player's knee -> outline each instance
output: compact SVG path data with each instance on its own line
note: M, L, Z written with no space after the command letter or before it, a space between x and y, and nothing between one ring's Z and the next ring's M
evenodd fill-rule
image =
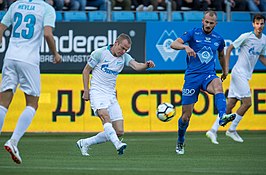
M182 121L186 123L189 122L190 118L191 115L184 113L182 117Z
M118 137L120 137L124 135L124 131L122 130L117 130L116 133Z

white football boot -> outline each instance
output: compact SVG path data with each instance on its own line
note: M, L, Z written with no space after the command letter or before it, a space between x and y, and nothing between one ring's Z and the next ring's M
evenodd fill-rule
M81 139L77 141L76 144L77 146L80 150L82 155L85 156L89 156L88 152L89 148L89 146L87 146L83 143L83 139Z
M127 146L127 144L120 141L119 140L120 143L118 145L116 149L117 149L118 156L119 155L123 155L125 150Z
M242 143L243 142L245 141L240 137L236 131L226 131L226 136L227 136L233 139L234 141Z
M210 130L206 132L206 136L210 139L213 144L219 144L219 142L217 140L217 134Z
M10 153L11 157L15 163L20 164L22 163L22 160L19 154L19 149L18 151L17 145L16 147L12 140L8 140L4 145L4 147L6 150L6 151Z

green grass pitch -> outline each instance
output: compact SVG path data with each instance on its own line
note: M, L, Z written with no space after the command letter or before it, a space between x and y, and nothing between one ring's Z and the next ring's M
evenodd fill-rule
M6 140L10 137L11 133L2 133L0 136L0 175L14 175L18 174L25 175L95 175L168 175L249 175L266 175L266 131L240 131L239 134L244 138L244 143L238 143L225 136L225 132L219 132L218 137L219 145L212 144L206 137L204 132L188 132L186 135L185 155L178 155L175 153L176 133L125 133L124 140L128 145L124 155L118 156L114 147L110 142L103 144L93 146L89 151L90 157L82 157L79 150L76 146L76 141L80 138L94 135L94 133L74 133L76 134L66 133L55 134L45 133L40 134L34 133L27 133L22 139L19 145L20 154L24 163L20 165L15 164L11 159L9 154L4 150L3 146Z

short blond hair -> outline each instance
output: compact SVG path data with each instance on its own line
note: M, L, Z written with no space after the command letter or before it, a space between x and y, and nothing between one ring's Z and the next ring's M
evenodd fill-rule
M124 33L122 33L117 37L116 42L118 42L120 44L123 40L127 40L130 45L132 44L132 40L131 40L130 36Z
M215 11L209 10L204 12L204 18L207 14L212 17L215 16L217 19L217 13Z

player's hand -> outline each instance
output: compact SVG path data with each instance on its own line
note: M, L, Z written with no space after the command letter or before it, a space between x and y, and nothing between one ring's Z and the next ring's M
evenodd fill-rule
M84 90L82 98L86 101L90 100L89 91L90 90Z
M147 68L151 68L155 67L155 63L152 61L150 60L146 62Z
M57 53L54 57L53 63L55 64L63 62L62 61L62 56L61 55Z
M188 46L184 48L186 49L185 50L187 54L189 57L192 56L196 58L196 53L193 49Z

